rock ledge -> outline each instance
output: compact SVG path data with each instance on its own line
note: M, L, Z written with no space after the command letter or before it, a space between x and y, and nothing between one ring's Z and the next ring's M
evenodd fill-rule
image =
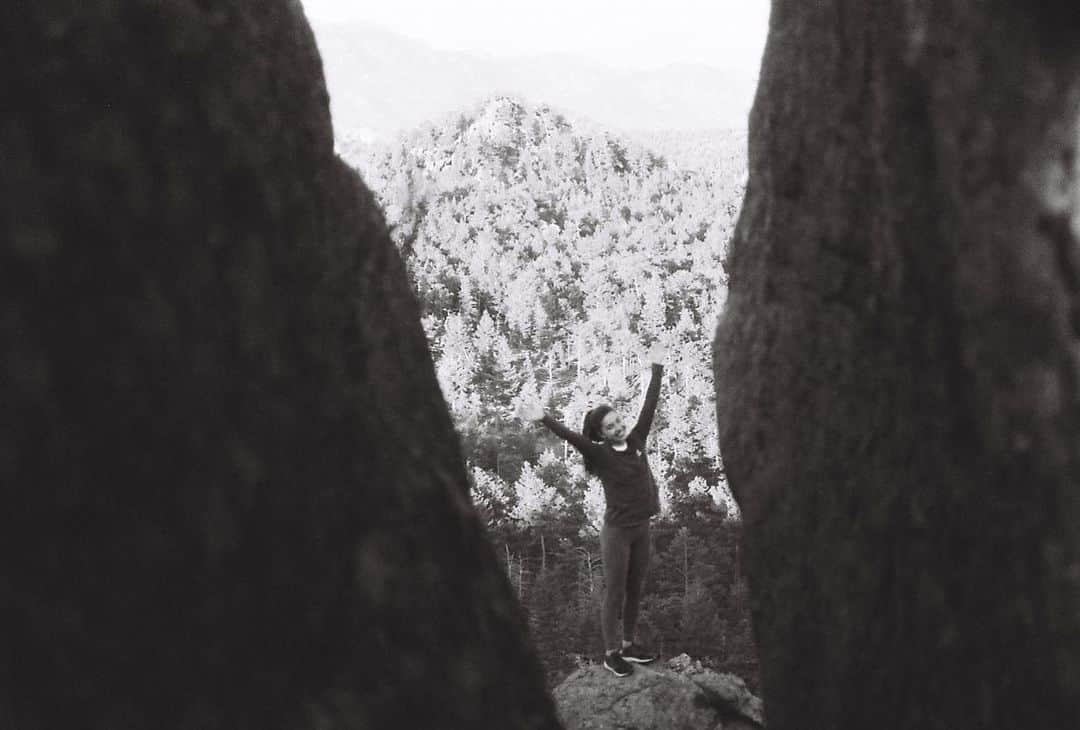
M762 701L750 692L740 677L713 672L684 654L669 661L667 665L638 665L631 676L617 679L600 665L583 667L571 674L553 691L560 717L567 730L731 730L749 730L764 727Z

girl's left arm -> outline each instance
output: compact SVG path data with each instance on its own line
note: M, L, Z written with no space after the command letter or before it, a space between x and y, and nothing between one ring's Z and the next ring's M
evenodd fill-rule
M662 364L654 362L651 367L651 377L640 414L632 433L644 441L649 434L658 401L662 378L663 368Z

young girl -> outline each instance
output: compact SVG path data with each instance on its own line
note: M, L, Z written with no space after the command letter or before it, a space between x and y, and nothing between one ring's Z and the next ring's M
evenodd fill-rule
M586 470L600 478L604 491L606 507L600 538L605 577L605 592L601 620L605 652L603 666L619 677L631 674L632 666L627 662L646 663L656 660L656 656L635 643L634 638L640 599L650 557L649 519L659 512L658 489L647 460L645 446L657 404L662 376L662 363L666 354L664 348L656 345L650 352L651 378L640 414L634 427L628 430L622 415L606 404L595 407L586 414L581 434L576 433L546 414L537 403L523 405L521 414L524 419L539 422L575 447L583 456ZM621 641L616 629L620 612L623 620Z

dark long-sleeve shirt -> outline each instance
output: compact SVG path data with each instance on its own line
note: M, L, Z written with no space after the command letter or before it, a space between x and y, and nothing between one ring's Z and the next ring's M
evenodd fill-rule
M593 466L602 483L606 501L605 525L627 527L641 524L659 512L658 488L648 463L645 447L657 405L662 377L662 365L653 364L650 381L638 420L626 439L627 447L625 451L616 451L609 442L595 443L582 434L569 429L546 414L541 422L552 431L575 447Z

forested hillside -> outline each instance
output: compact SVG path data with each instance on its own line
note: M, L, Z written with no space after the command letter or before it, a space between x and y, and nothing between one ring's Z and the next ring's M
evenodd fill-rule
M662 485L663 516L656 530L657 553L641 621L651 640L668 655L685 651L752 674L754 660L737 557L738 513L725 484L718 453L709 347L725 279L722 261L745 184L745 137L735 133L660 134L634 141L571 120L551 109L500 96L472 110L373 148L339 140L339 151L358 167L380 200L417 290L442 389L454 415L474 482L474 499L484 513L531 620L534 636L553 677L571 666L575 655L593 656L601 650L596 616L602 579L596 535L604 504L598 482L586 478L579 456L545 430L521 423L513 413L521 398L537 394L550 413L575 429L590 406L609 401L635 418L646 369L642 353L658 339L671 351L650 447L652 464Z

